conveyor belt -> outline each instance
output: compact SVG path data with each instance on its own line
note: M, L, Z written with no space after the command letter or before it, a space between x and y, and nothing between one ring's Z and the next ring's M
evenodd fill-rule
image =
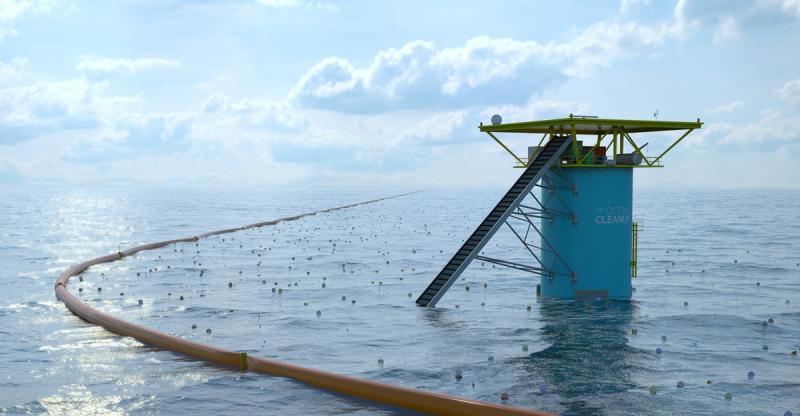
M434 307L439 300L490 239L502 225L506 219L532 189L550 167L559 160L560 156L570 143L569 136L554 136L548 142L505 195L440 272L416 301L418 305L426 307Z

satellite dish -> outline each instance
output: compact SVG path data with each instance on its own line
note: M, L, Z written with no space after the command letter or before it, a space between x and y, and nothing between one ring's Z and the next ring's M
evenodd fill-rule
M498 125L502 123L502 117L498 114L496 114L491 117L491 123L494 125Z

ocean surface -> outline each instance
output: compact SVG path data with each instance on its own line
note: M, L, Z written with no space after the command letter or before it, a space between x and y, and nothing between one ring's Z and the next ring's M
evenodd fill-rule
M800 357L790 354L800 348L800 191L635 192L633 217L645 226L639 237L639 273L632 302L537 302L534 289L539 277L475 262L433 311L414 306L415 299L504 192L498 191L426 192L277 225L204 239L196 244L177 244L91 269L69 283L70 290L88 304L115 315L180 336L291 363L499 404L502 392L509 393L507 404L571 415L769 415L800 414ZM321 391L287 379L230 371L147 346L88 324L73 316L53 295L54 278L70 265L137 244L180 237L387 196L394 192L105 190L3 189L0 200L0 415L42 414L65 415L221 414L374 415L410 414L397 409ZM522 262L529 260L512 235L503 231L486 250Z

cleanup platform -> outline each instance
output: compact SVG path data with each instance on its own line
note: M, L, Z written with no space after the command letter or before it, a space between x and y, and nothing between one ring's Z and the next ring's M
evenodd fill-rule
M661 168L663 158L693 131L702 127L701 119L691 122L646 120L609 119L569 114L566 118L503 124L500 115L493 116L491 125L480 125L478 129L488 135L513 157L516 168L524 169L522 174L442 269L416 301L419 306L434 307L473 260L509 267L540 276L537 294L543 297L584 300L601 298L631 299L631 279L637 275L637 238L642 226L632 220L633 168ZM531 262L527 264L485 255L482 250L500 228L505 226L515 235L531 258ZM527 157L519 157L497 136L502 133L524 133L541 135L537 145L528 146ZM654 148L642 139L659 132L663 134L674 133L678 135L653 155L648 155L645 151Z

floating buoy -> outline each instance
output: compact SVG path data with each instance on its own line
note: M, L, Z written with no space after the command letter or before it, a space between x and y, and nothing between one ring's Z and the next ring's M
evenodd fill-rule
M686 300L684 303L684 307L688 307L688 303Z
M352 304L356 304L356 300L352 300L351 303Z
M797 350L792 350L790 354L793 356L797 356L798 352Z
M729 400L728 401L732 400L732 394L730 392L726 392L724 396L725 400Z
M706 380L706 384L713 384L713 382L709 379L710 380Z
M79 288L79 292L82 292L83 290L83 288Z
M756 285L759 286L760 286L760 282L757 282Z
M383 366L384 364L384 360L381 358L379 358L377 362L379 364L377 365Z
M747 378L750 380L753 380L755 376L755 373L753 371L749 371L747 374Z
M143 300L141 299L138 300L138 305L141 305L139 306L143 305Z
M98 287L98 292L101 292L102 290L102 288L100 287Z
M321 311L319 310L316 311L316 315L317 317L321 316Z
M509 398L509 394L507 392L503 392L501 395L501 400L503 401L507 401Z
M462 374L461 370L456 370L455 374L455 378L457 381L461 381L463 377L462 378Z
M197 325L196 324L192 324L191 328L193 329L193 330L197 328Z
M768 350L768 347L765 343L762 347L762 349L766 351Z
M209 328L205 330L206 334L211 334L212 332L213 331Z
M677 384L677 388L684 388L685 386L685 385L683 381L679 381Z
M232 288L233 284L232 282L229 282L228 285L229 288Z
M184 300L184 296L181 295L179 298L179 300L183 301Z
M655 396L657 391L656 386L651 386L650 385L649 390L650 395L651 395Z
M412 297L412 293L410 291L408 294L409 299L410 298Z
M659 346L657 349L656 347L656 352L657 354L661 354L662 352L662 350Z
M773 324L774 323L774 319L773 318L769 318L768 321L769 324Z
M665 343L667 339L667 337L662 335L661 338L662 343Z
M489 362L493 362L494 361L494 357L490 355L488 358L488 360Z
M465 286L465 290L468 291L470 290L470 287L469 286Z
M342 296L341 299L343 301L347 300L346 299L346 296Z
M784 416L793 416L793 413L790 411L786 411L784 414Z
M522 349L522 350L526 352L530 349L529 348L527 344L523 344Z
M768 324L768 322L766 321L762 321L762 326L766 327Z
M79 276L79 281L81 282L85 281L84 280L83 276Z
M527 305L526 309L527 311L531 311L532 308L531 305Z
M124 296L124 292L120 292L120 296Z

